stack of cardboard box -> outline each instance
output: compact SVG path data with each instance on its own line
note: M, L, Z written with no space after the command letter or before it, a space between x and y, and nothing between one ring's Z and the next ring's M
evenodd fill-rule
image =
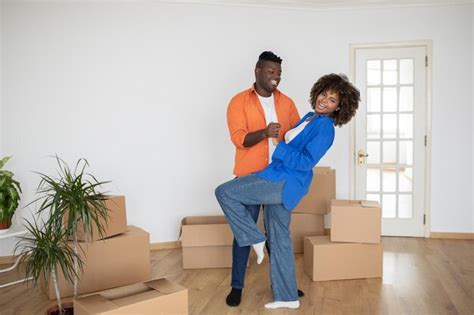
M127 226L125 200L125 196L110 196L106 200L109 216L102 239L97 230L94 230L92 240L85 241L81 230L79 227L79 253L84 263L83 270L79 273L78 293L82 294L135 283L150 279L150 256L149 233L135 226ZM62 297L72 296L73 292L72 284L68 283L59 271L58 276L59 291ZM56 299L51 274L48 285L42 280L41 286L50 299Z
M311 236L324 235L324 215L329 212L331 200L336 198L336 187L335 170L328 167L316 167L313 171L313 179L307 195L302 199L298 205L292 212L291 223L290 227L294 253L303 253L304 243L304 237Z
M349 279L382 277L383 268L383 251L381 241L381 209L378 202L370 201L338 200L332 200L331 205L331 236L314 236L305 238L304 249L304 269L313 281L319 281Z
M232 264L232 251L233 235L225 216L194 216L184 218L181 223L181 240L183 256L183 269L220 268L230 268ZM313 172L314 176L308 193L292 213L290 230L293 243L293 252L298 253L303 253L304 236L324 235L324 215L329 211L331 200L335 198L335 170L325 167L316 167ZM258 227L264 232L263 213L259 217Z

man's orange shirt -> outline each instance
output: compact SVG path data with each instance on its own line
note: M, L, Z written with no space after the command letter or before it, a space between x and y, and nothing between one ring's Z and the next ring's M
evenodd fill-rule
M251 88L239 93L233 97L229 104L227 112L227 118L228 126L232 142L236 147L234 174L237 176L243 176L260 171L268 165L271 158L269 156L268 139L263 140L251 147L244 147L243 144L245 138L248 133L257 131L266 128L269 122L266 122L264 110L261 105L253 85ZM279 140L283 139L285 133L295 125L301 119L294 103L290 98L276 89L273 94L274 98L276 115L281 126Z

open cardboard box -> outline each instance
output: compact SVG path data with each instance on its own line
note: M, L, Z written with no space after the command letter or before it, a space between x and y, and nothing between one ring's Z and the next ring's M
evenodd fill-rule
M161 278L144 282L111 289L99 292L83 297L81 297L74 301L74 313L77 315L108 315L131 314L153 315L156 314L188 314L188 289L165 278Z
M232 266L232 252L233 234L227 221L224 216L196 216L192 217L186 217L182 219L181 226L181 240L183 256L183 269L220 268L228 268Z

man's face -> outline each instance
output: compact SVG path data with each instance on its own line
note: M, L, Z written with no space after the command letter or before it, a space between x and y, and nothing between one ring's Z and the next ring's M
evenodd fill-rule
M281 79L281 65L278 63L270 61L265 61L262 66L255 69L256 82L257 88L259 88L270 94L274 92L278 85Z

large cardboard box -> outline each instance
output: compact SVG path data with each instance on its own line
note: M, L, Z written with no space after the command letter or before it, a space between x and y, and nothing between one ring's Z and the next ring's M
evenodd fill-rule
M336 200L332 200L331 205L331 228L330 239L334 242L348 242L371 243L380 243L381 227L381 209L379 203L375 201Z
M291 223L290 227L291 233L291 237L293 244L293 253L303 253L304 243L304 237L311 236L324 235L324 215L317 214L313 214L291 213Z
M188 290L185 288L165 278L161 278L148 281L141 283L125 286L99 292L95 294L80 298L74 301L74 313L77 315L108 315L131 314L153 315L158 314L188 314Z
M319 281L382 277L383 271L383 253L382 244L343 243L330 242L329 236L317 236L315 237L306 237L304 245L304 270L313 281Z
M181 238L183 261L183 269L221 268L228 268L232 266L232 252L233 234L227 221L225 216L197 216L193 217L186 217L182 219L181 228Z
M107 239L89 243L79 243L80 247L79 253L84 262L84 267L78 285L78 293L82 294L140 282L150 279L150 254L149 233L135 226L129 226L127 232ZM62 297L72 296L73 292L72 285L65 280L61 272L58 272L58 279L59 289ZM43 280L41 286L50 299L56 299L52 280L52 276L50 276L48 288Z
M293 211L293 213L325 214L329 211L331 200L336 198L336 185L335 170L328 167L317 167L313 169L313 179L306 196L304 197Z
M126 211L125 196L121 195L114 196L110 195L105 200L105 204L108 210L108 214L109 216L106 222L103 220L100 222L104 225L105 229L102 237L100 237L98 230L94 224L92 234L92 239L86 241L96 241L102 239L107 238L123 233L127 231L127 224ZM82 225L78 225L78 241L85 241ZM67 221L67 214L66 219Z

